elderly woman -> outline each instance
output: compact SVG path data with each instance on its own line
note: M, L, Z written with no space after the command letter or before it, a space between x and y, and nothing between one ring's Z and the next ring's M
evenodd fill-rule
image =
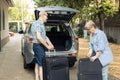
M92 61L96 61L94 60L98 58L100 60L102 67L102 77L103 79L101 80L108 80L108 65L113 61L113 57L111 49L110 49L108 41L106 36L104 32L97 28L96 24L91 20L87 22L86 21L85 28L90 34L90 42L89 51L87 55L90 59Z

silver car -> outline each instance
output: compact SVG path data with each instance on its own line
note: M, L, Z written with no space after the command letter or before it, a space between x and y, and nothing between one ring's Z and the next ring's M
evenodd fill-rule
M35 10L35 15L36 21L39 17L39 12L43 10L47 12L48 14L48 20L45 24L46 32L46 34L49 38L53 44L55 48L55 51L46 51L46 56L64 56L68 57L69 65L69 67L75 66L74 65L77 59L78 47L78 37L77 37L69 24L70 21L76 13L79 13L79 11L71 8L56 6L47 6L45 7L41 7ZM21 49L24 60L24 68L28 68L30 66L34 64L34 54L32 46L33 48L33 38L32 38L30 30L32 22L31 24L30 22L30 26L26 28L26 32L23 34L23 38L21 40Z

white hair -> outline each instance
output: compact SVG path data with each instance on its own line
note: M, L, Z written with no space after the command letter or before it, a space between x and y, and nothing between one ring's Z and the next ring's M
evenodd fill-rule
M96 27L95 23L91 20L90 20L86 22L85 27L87 29L92 27L96 28Z

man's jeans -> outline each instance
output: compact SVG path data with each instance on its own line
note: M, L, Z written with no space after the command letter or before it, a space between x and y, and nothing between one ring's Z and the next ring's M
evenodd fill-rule
M108 67L109 69L108 65L107 65L103 67L102 70L102 79L104 80L108 80Z

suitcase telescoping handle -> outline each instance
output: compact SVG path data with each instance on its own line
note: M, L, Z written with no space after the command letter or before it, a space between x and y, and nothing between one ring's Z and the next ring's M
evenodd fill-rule
M48 50L48 52L53 52L53 55L51 56L56 56L56 50L55 49L53 50ZM48 56L50 57L49 53Z

